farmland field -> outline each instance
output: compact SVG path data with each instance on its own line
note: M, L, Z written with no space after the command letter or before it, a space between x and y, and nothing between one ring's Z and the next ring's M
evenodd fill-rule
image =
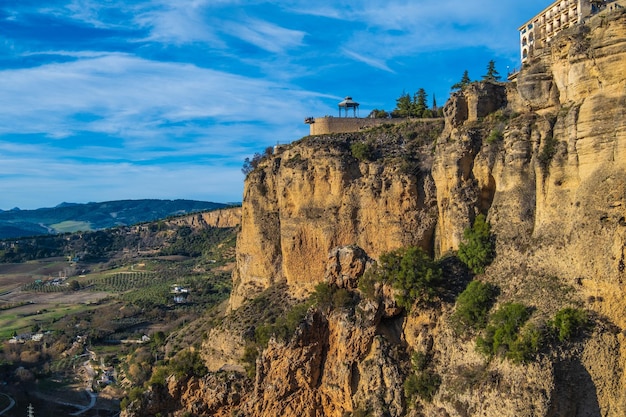
M50 227L54 229L57 233L61 233L81 231L88 231L93 229L91 223L82 221L65 221L60 223L52 224Z
M12 290L36 279L54 276L58 276L59 272L63 272L65 268L67 268L69 264L65 258L56 257L58 258L50 258L43 260L31 261L23 263L0 264L0 294Z

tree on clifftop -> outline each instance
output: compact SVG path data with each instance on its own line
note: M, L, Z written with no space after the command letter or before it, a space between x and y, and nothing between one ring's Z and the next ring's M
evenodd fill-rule
M410 117L412 113L412 102L410 94L403 91L402 95L396 99L396 108L392 113L392 117Z
M392 111L391 116L396 118L401 117L416 117L421 118L433 116L432 111L428 109L426 89L420 88L411 99L411 95L403 91L402 95L396 99L396 108Z
M459 89L463 89L471 83L471 80L468 74L468 70L465 70L460 81L451 86L451 89L455 90Z
M424 113L427 109L427 94L424 88L419 88L417 92L414 94L413 109L412 113L417 117L424 117Z
M501 77L495 68L495 62L494 60L490 60L488 64L487 71L487 73L481 78L486 81L498 81Z

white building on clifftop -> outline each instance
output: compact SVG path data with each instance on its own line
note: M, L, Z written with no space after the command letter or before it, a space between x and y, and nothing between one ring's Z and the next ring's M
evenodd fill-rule
M520 50L522 62L525 62L534 55L535 50L543 48L556 34L572 25L583 22L587 17L603 9L611 1L599 0L557 0L519 28L520 34Z

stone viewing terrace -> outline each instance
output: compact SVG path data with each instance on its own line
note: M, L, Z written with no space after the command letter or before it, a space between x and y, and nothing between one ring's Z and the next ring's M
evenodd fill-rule
M549 43L553 37L563 30L573 25L584 23L585 19L600 13L609 12L623 8L626 1L622 0L557 0L519 28L520 36L520 51L522 63L526 62L534 56L537 50L541 49Z
M324 116L326 117L308 118L304 122L310 125L310 135L317 135L333 133L343 133L356 132L365 129L370 128L384 124L395 124L407 121L407 118L369 118L347 117L342 117ZM426 120L433 120L431 119L423 119Z
M323 117L308 117L304 119L304 123L310 125L310 135L320 135L334 133L347 133L354 132L386 124L398 124L410 120L406 118L376 118L370 117L364 118L358 117L358 113L359 103L355 102L351 97L347 97L338 104L339 113L339 117L335 117L327 115ZM410 119L414 121L425 121L434 120L431 118L423 119ZM348 117L349 110L353 113L353 117Z

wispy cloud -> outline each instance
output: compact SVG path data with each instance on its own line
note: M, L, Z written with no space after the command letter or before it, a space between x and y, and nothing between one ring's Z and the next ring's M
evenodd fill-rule
M342 50L345 55L356 60L364 63L374 68L377 68L391 73L395 73L386 63L384 60L370 57L367 57L357 53L344 48Z
M215 47L225 47L225 45L214 32L212 25L207 24L211 19L208 8L209 1L192 1L174 2L157 1L148 3L136 16L134 22L141 27L148 28L150 35L142 41L149 41L178 44L194 42L206 42Z
M291 30L268 22L255 19L250 19L242 23L236 22L230 22L225 25L223 32L238 38L267 51L275 53L282 53L289 49L295 48L303 45L304 32L296 30Z
M199 119L217 119L221 122L258 121L277 124L289 108L297 107L298 93L268 81L250 78L185 64L150 61L123 54L95 54L94 58L17 70L7 70L0 73L0 94L9 99L12 105L0 114L0 133L42 133L58 137L70 134L67 129L88 130L111 134L122 134L126 137L153 136L154 123L174 123ZM79 112L90 112L102 116L96 121L71 120L71 127L66 119Z

